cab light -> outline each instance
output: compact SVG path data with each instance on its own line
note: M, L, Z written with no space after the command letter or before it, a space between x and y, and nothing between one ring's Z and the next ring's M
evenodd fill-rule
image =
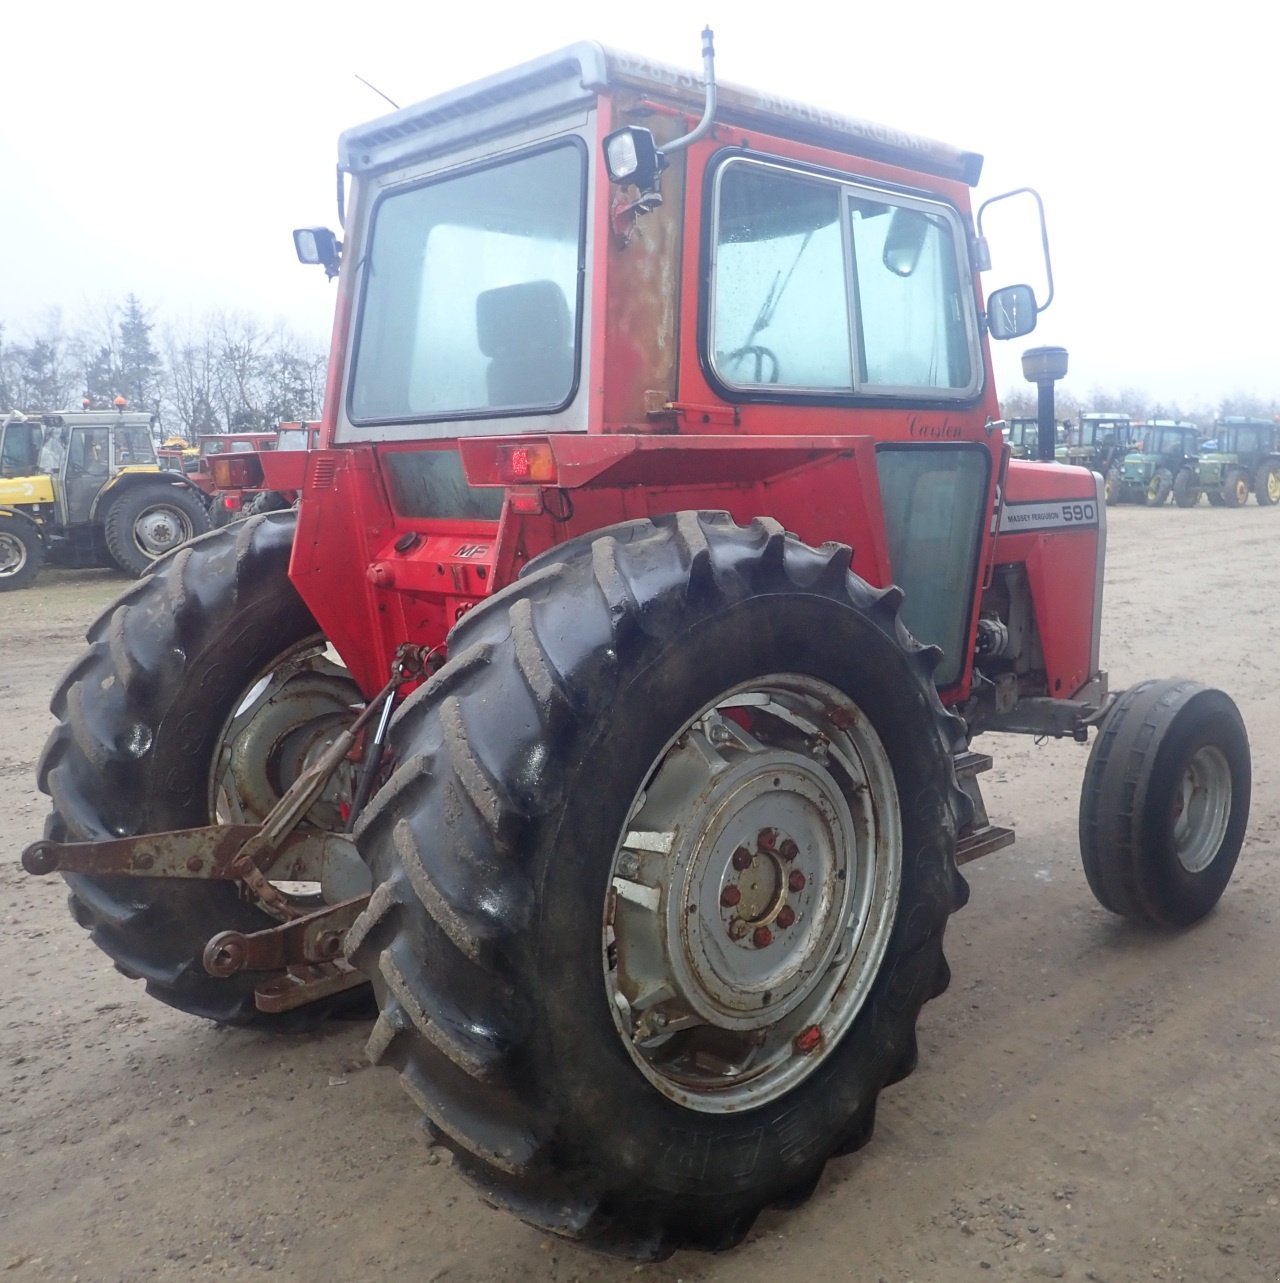
M501 447L499 459L499 473L504 481L512 483L554 483L556 479L556 468L554 456L549 443L532 443L520 445Z

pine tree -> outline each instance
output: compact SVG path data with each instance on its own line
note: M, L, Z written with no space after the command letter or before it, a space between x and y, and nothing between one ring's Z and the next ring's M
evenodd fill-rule
M127 295L119 328L119 393L127 398L133 409L159 412L161 388L161 362L151 339L152 324L148 314L134 294Z

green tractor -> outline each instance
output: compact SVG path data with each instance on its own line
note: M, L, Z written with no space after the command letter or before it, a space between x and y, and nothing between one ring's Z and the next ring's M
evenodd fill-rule
M1140 430L1127 413L1089 412L1081 415L1078 424L1067 426L1066 440L1056 448L1055 457L1059 463L1086 467L1106 477L1110 471L1136 443Z
M1005 421L1003 427L1003 436L1010 447L1012 459L1038 459L1039 439L1038 419L1034 417L1015 417ZM1055 457L1059 454L1067 439L1067 424L1055 424Z
M1233 416L1215 420L1216 439L1200 457L1200 483L1213 506L1239 507L1246 502L1251 489L1259 506L1270 506L1280 501L1280 427L1272 420Z
M1112 463L1106 475L1105 496L1108 505L1134 501L1155 507L1164 504L1172 493L1179 507L1190 508L1198 502L1202 488L1198 454L1199 432L1194 424L1159 420L1132 426L1136 435L1135 445Z

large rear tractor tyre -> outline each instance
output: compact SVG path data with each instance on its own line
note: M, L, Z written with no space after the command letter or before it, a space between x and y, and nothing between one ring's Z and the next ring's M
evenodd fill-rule
M1146 506L1157 507L1164 505L1168 499L1173 487L1173 479L1168 470L1163 468L1156 471L1148 484L1145 494Z
M1264 463L1258 468L1254 480L1254 492L1256 501L1259 506L1271 506L1280 502L1280 468L1271 463Z
M38 529L29 519L0 512L0 592L22 589L31 586L45 561L44 545Z
M292 513L256 519L181 550L128 590L88 629L88 647L56 689L50 706L58 722L39 762L38 785L53 798L45 835L57 841L92 840L226 822L258 822L296 775L350 722L360 693L346 672L326 659L318 625L286 577L296 519ZM149 994L180 1010L219 1022L282 1030L309 1028L326 1015L369 1004L365 986L288 1012L267 1015L255 1007L254 988L265 976L246 971L225 979L209 976L200 961L206 942L223 929L250 932L279 924L225 881L107 877L68 873L72 914L125 975L144 980ZM340 776L303 821L340 829L340 791L350 783Z
M1232 468L1227 473L1221 492L1225 507L1238 508L1244 505L1247 501L1249 493L1249 480L1247 475L1242 469Z
M105 515L103 534L111 558L122 571L136 577L143 575L156 560L210 529L209 513L203 502L192 492L175 485L135 485L111 499Z
M1189 467L1180 470L1175 478L1173 488L1174 500L1178 507L1186 509L1197 505L1202 492L1196 483L1195 475Z
M1104 486L1104 498L1107 506L1115 506L1123 502L1126 496L1126 486L1118 471L1114 468L1108 471Z
M941 944L948 916L968 895L953 859L958 826L972 814L952 769L964 729L941 708L929 678L938 652L917 645L898 621L899 591L875 591L849 573L847 546L805 547L768 519L740 528L723 513L686 513L618 526L558 548L464 618L449 639L450 662L407 702L391 728L398 767L363 818L357 837L378 889L346 942L378 993L381 1014L368 1045L372 1059L395 1066L435 1136L489 1199L539 1227L612 1254L657 1260L679 1248L724 1249L741 1240L762 1208L802 1202L831 1158L869 1140L878 1092L914 1067L918 1010L949 981Z
M1169 928L1187 927L1207 914L1218 902L1236 865L1248 817L1251 785L1250 749L1244 725L1234 702L1225 693L1184 678L1144 682L1124 692L1109 712L1093 745L1082 786L1079 832L1083 866L1091 889L1103 907L1135 922Z

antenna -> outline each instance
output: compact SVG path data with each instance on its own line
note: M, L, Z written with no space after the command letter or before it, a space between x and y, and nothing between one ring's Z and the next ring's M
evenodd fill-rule
M353 73L356 79L382 98L391 105L394 109L399 110L399 104L365 78L357 73Z

